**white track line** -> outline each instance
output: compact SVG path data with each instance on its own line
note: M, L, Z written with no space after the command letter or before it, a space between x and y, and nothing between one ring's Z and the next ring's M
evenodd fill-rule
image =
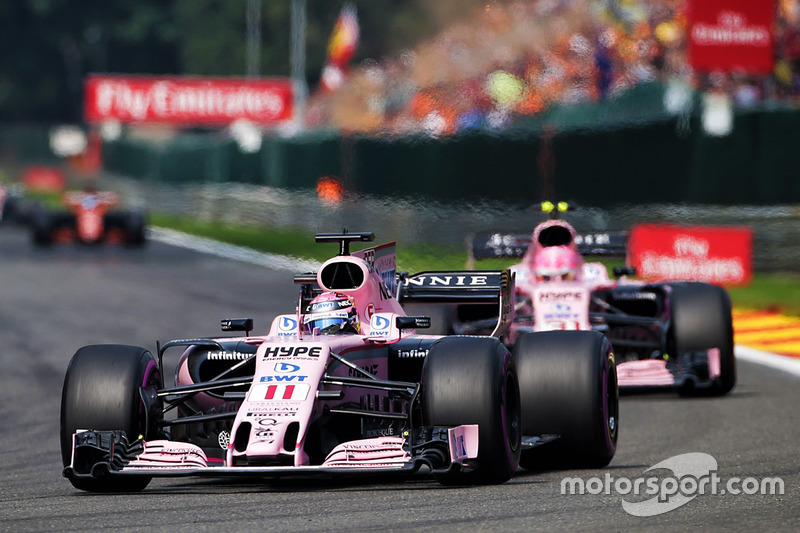
M314 271L322 264L317 261L288 256L258 252L249 248L237 246L160 227L148 227L148 238L159 242L200 252L228 259L237 260L273 269L293 271L297 273Z
M735 345L735 355L737 359L755 363L777 369L800 377L800 359L796 359L754 349L746 346Z

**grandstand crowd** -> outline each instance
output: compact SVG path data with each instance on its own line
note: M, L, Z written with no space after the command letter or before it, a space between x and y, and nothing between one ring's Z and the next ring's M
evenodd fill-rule
M800 0L780 0L776 2L775 43L775 68L770 76L750 76L743 73L695 73L687 60L687 0L515 0L497 3L488 0L486 5L459 23L442 30L436 37L396 56L364 61L352 67L340 88L329 92L318 91L307 103L306 126L329 127L345 131L398 134L426 132L432 135L449 135L473 129L503 129L519 119L536 115L554 105L603 101L643 82L680 82L695 90L718 90L728 95L735 106L746 107L768 99L793 100L800 95Z

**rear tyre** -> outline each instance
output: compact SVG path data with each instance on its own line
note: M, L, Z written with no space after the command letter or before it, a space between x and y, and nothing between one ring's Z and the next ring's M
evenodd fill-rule
M737 377L734 349L731 304L729 295L724 288L712 284L697 282L671 283L670 308L672 319L669 337L673 346L669 347L677 354L693 351L702 351L717 347L720 352L720 375L712 384L710 388L700 389L687 388L681 391L684 395L723 395L731 391L735 385Z
M107 228L120 231L123 235L124 243L129 246L143 246L146 241L146 224L144 212L138 210L130 211L117 211L106 215Z
M560 435L557 440L523 452L520 465L529 470L568 468L598 468L606 466L615 455L619 418L619 406L616 368L611 344L602 333L591 331L551 331L526 334L520 337L513 350L519 378L522 409L522 431L525 436Z
M157 421L152 420L147 424L139 388L145 386L160 385L160 373L154 357L147 349L123 345L93 345L79 349L71 360L66 373L62 394L60 435L63 466L70 465L72 450L72 437L77 429L106 430L125 430L130 443L141 436L146 440L155 436L158 432ZM111 477L99 479L70 479L73 485L80 490L95 492L133 492L142 490L150 483L151 477Z
M513 360L505 346L497 338L477 337L445 337L435 342L431 347L424 363L421 382L422 415L424 424L430 426L451 426L479 424L479 450L474 470L455 476L444 476L439 480L446 484L455 483L495 484L507 481L518 469L521 446L519 386Z

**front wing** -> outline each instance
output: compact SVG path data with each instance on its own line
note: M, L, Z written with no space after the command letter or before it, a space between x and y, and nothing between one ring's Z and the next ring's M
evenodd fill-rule
M446 429L446 436L436 458L424 452L412 457L407 439L398 437L382 437L346 442L335 447L321 465L300 466L264 465L231 466L225 462L208 458L201 448L193 444L183 442L163 440L129 442L124 431L81 431L73 434L73 450L71 462L64 470L64 476L70 478L87 478L111 475L136 475L156 477L195 476L253 476L276 477L317 473L325 474L414 473L426 467L430 474L439 474L470 469L470 462L478 457L478 425L464 425ZM446 461L441 461L443 454L448 457Z
M72 479L113 476L178 477L194 476L207 477L277 477L310 475L351 476L385 474L411 475L417 473L439 475L471 470L471 464L478 456L479 431L477 425L463 425L446 429L447 439L445 448L433 455L424 452L415 456L409 453L406 439L398 437L381 437L343 443L333 449L321 465L297 466L264 465L252 466L230 466L221 461L208 458L200 447L186 442L162 440L129 442L124 431L79 431L73 435L73 451L70 465L63 469L63 476ZM522 449L530 449L558 439L557 434L522 438ZM449 456L448 461L442 461L442 453Z

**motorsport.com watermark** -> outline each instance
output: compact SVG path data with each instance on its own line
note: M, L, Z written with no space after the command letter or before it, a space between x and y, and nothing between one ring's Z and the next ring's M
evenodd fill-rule
M560 487L562 495L581 495L618 494L629 499L622 498L623 509L631 515L645 517L659 515L673 510L689 502L699 495L722 495L726 494L741 495L784 495L784 480L777 477L769 477L760 479L752 477L732 477L724 481L717 473L717 462L715 458L705 453L688 453L669 458L650 467L645 472L659 469L672 471L672 475L640 477L635 479L624 477L615 477L608 472L602 477L592 477L585 480L577 477L562 478ZM641 496L652 496L652 498L638 501Z

